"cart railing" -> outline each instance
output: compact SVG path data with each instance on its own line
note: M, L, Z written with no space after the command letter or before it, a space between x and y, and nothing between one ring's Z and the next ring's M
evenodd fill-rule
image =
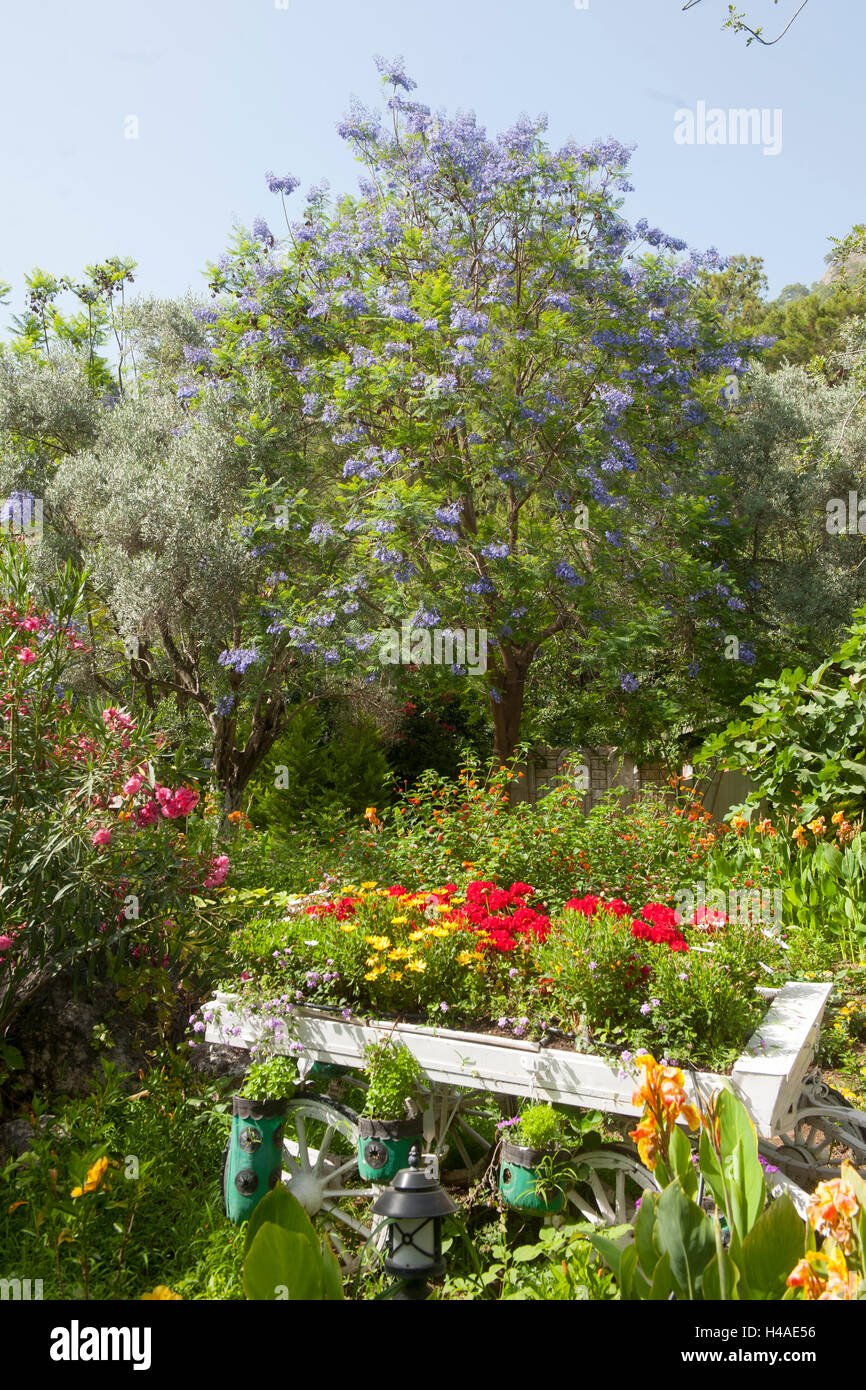
M597 1056L542 1046L533 1042L383 1020L348 1019L309 1006L299 1007L292 1016L291 1035L275 1043L258 1017L241 1010L237 994L219 993L207 1005L214 1018L205 1031L205 1041L249 1047L268 1036L270 1049L289 1053L292 1041L303 1044L302 1065L316 1061L355 1067L363 1066L365 1048L389 1035L405 1043L432 1082L631 1116L641 1113L630 1103L635 1081L623 1069ZM780 1131L795 1102L816 1050L822 1016L832 985L789 981L777 991L762 991L770 1000L768 1013L728 1075L687 1069L685 1086L692 1100L705 1100L720 1087L731 1088L747 1106L760 1137L769 1138Z

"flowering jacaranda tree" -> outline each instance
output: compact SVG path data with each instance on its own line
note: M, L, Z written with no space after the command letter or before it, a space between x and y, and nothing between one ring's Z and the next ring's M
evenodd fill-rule
M270 411L257 410L254 426L263 454L280 431L280 412L295 409L304 421L304 449L284 450L282 479L249 498L255 544L273 547L268 634L324 670L365 663L370 679L382 674L382 631L409 623L413 637L402 661L428 662L430 632L487 635L486 687L499 759L509 758L518 740L527 679L543 644L565 639L595 669L600 691L629 697L674 665L694 675L710 659L719 685L734 678L722 644L747 609L729 567L729 528L722 483L701 465L700 448L721 412L723 384L747 370L752 340L727 342L712 307L691 292L699 270L721 264L717 252L687 252L684 242L619 214L630 150L614 141L550 150L543 141L544 120L525 120L491 140L473 115L437 116L408 97L414 85L401 64L379 61L390 94L386 119L355 104L339 129L365 167L359 194L329 205L325 187L310 189L305 209L280 243L262 218L213 271L210 351L196 354L190 391L226 374L240 394L264 376L270 384ZM311 546L319 557L322 593L302 602L296 576L308 567ZM244 676L251 654L240 640L223 660ZM298 180L268 175L269 188L286 203Z

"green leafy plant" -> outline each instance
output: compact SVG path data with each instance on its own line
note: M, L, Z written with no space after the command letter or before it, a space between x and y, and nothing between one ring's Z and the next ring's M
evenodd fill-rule
M255 1208L247 1224L243 1270L243 1284L246 1297L251 1300L326 1301L342 1300L343 1292L339 1264L325 1237L321 1240L299 1202L279 1183Z
M255 1062L250 1066L239 1094L248 1099L258 1101L279 1100L294 1094L299 1082L299 1075L296 1062L292 1057L282 1054L276 1054L266 1059Z
M604 1268L581 1227L566 1225L561 1227L542 1227L535 1242L518 1244L503 1231L492 1245L490 1262L467 1273L449 1275L435 1296L447 1300L552 1301L609 1301L619 1297L613 1277ZM443 1240L443 1250L454 1249L454 1240Z
M682 1089L682 1073L641 1058L646 1073L641 1093L646 1107L636 1135L643 1160L654 1170L662 1191L645 1193L633 1223L633 1242L624 1245L611 1234L595 1233L589 1238L616 1275L623 1299L711 1301L791 1299L798 1288L837 1278L847 1291L830 1296L849 1298L862 1276L866 1216L861 1205L866 1185L844 1165L841 1180L819 1185L818 1204L810 1203L810 1227L800 1218L787 1192L768 1201L755 1128L742 1102L730 1091L717 1092L703 1111L697 1170L688 1138L675 1121L682 1116L694 1129L698 1120ZM819 1228L832 1238L816 1253L814 1234ZM704 1192L710 1196L710 1211L705 1208Z
M866 811L866 760L863 748L863 727L866 716L866 610L858 609L846 641L824 662L807 675L802 667L784 670L776 680L760 681L754 694L742 701L752 717L731 723L723 732L710 738L694 758L697 763L720 759L723 767L744 770L756 786L747 803L756 806L762 799L803 826L820 815L840 810L852 819Z
M396 1121L407 1117L406 1100L414 1102L417 1096L419 1084L424 1080L424 1074L417 1060L405 1045L385 1039L365 1049L366 1066L369 1082L363 1113L368 1117L386 1121Z
M522 1146L538 1150L552 1148L563 1139L563 1126L561 1117L549 1103L537 1103L529 1106L521 1112L519 1124L512 1133L512 1141Z

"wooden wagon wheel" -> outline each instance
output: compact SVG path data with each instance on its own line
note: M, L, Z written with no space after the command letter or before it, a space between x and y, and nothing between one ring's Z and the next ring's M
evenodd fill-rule
M636 1150L627 1145L612 1143L578 1152L572 1161L578 1179L566 1192L567 1201L578 1211L584 1220L597 1227L625 1225L633 1220L642 1192L660 1191L653 1175L641 1163Z
M857 1110L837 1091L822 1080L818 1072L806 1077L801 1094L776 1142L762 1142L760 1148L763 1157L810 1192L820 1181L838 1176L840 1164L847 1161L860 1170L866 1169L866 1112Z
M307 1094L290 1099L284 1130L284 1185L295 1196L309 1216L325 1228L345 1273L353 1273L365 1255L383 1253L387 1236L386 1223L371 1216L372 1204L383 1189L381 1185L367 1183L359 1177L357 1160L358 1116L350 1107L324 1096Z

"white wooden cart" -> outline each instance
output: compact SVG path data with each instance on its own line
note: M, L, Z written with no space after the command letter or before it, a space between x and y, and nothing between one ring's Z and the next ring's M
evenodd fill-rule
M292 1042L303 1044L298 1059L304 1077L315 1063L362 1070L365 1048L388 1035L405 1044L418 1061L430 1084L422 1124L429 1161L437 1166L447 1153L462 1160L461 1178L476 1176L489 1164L491 1144L478 1130L476 1115L484 1094L551 1102L625 1118L626 1124L640 1113L631 1103L635 1078L602 1058L519 1040L383 1020L372 1021L303 1006L293 1013L291 1036L276 1046L269 1033L269 1050L290 1052ZM788 1190L802 1211L807 1193L822 1177L834 1174L843 1150L856 1165L866 1165L866 1112L857 1111L810 1072L815 1057L821 1019L831 988L829 984L789 982L777 990L760 990L768 1001L768 1012L729 1075L687 1070L686 1087L694 1103L705 1102L719 1087L731 1088L745 1104L755 1124L764 1157L779 1172L767 1175L770 1190ZM359 1116L331 1087L331 1094L302 1093L292 1100L285 1130L285 1181L311 1216L321 1216L332 1229L349 1228L367 1240L374 1236L364 1210L381 1189L360 1183L355 1155ZM582 1180L566 1195L581 1218L599 1226L630 1221L638 1194L655 1186L631 1143L608 1143L573 1155ZM262 1020L242 1009L237 995L220 992L208 1003L206 1041L250 1048L266 1036Z

